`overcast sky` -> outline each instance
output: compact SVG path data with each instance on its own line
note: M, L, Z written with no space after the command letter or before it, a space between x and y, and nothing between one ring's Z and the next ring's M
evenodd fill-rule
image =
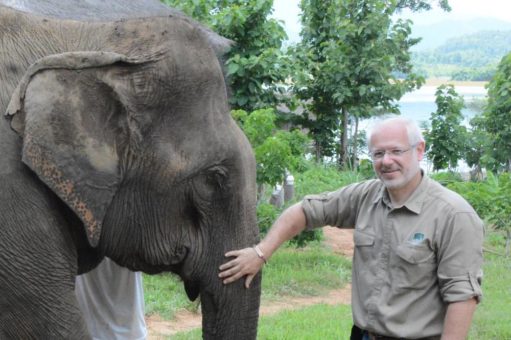
M438 8L431 11L410 15L405 12L403 13L413 20L416 25L423 25L432 24L438 21L447 20L469 19L482 17L487 18L495 18L511 22L511 0L448 0L453 10L447 14ZM291 40L296 39L300 30L299 17L300 10L298 6L299 0L274 0L274 17L285 21L286 30Z

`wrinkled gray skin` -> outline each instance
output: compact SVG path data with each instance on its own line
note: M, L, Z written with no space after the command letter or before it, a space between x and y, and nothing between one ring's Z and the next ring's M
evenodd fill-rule
M203 316L203 337L209 339L254 339L256 335L260 287L260 276L247 291L241 281L224 287L217 276L226 251L250 246L256 242L258 233L255 220L255 161L247 140L230 117L221 67L217 58L228 45L227 41L153 0L133 1L68 0L14 1L0 0L0 109L7 114L0 122L0 339L78 339L89 338L74 296L74 275L90 270L105 256L130 269L153 273L171 271L182 276L189 298L201 297Z

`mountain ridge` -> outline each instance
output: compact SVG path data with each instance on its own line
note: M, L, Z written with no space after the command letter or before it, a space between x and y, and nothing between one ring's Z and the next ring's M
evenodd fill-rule
M415 52L435 49L443 44L449 39L476 33L482 31L506 31L511 30L511 22L506 21L493 18L482 17L465 20L446 20L426 25L421 25L413 24L412 29L412 37L417 38L421 37L423 40L411 49Z

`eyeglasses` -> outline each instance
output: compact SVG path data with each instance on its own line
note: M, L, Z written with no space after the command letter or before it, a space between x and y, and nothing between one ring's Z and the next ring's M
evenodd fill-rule
M411 150L417 146L417 144L413 144L415 145L411 145L408 149L400 149L382 150L378 150L371 152L370 151L370 156L374 161L383 159L385 155L386 154L387 154L392 158L398 158L402 156L405 153Z

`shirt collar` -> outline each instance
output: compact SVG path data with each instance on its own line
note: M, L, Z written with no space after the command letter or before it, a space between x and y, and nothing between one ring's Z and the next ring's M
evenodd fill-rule
M409 210L417 214L420 214L430 180L425 174L424 176L424 172L421 168L422 179L418 186L412 194L408 199L403 206ZM388 207L392 207L391 201L387 191L385 187L382 182L381 188L375 198L374 203L377 203L381 201Z

